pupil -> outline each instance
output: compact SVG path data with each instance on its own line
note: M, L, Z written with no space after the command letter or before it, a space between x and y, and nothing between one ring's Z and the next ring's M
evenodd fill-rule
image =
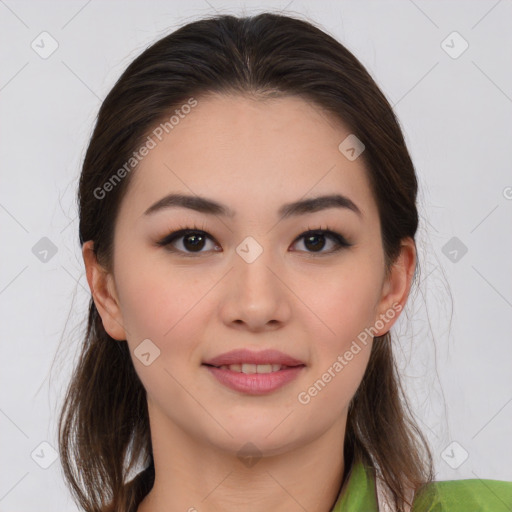
M193 249L191 250L198 249L202 249L204 242L203 236L199 234L190 234L186 236L184 240L184 244L187 249ZM195 242L189 243L191 239L195 239Z
M319 238L323 239L323 235L316 234L314 235L310 235L306 238L305 243L306 247L309 249L317 249L321 250L324 246L325 244L325 240L322 240L321 244L315 243L317 244L313 243L312 246L308 245L311 241L316 239L317 243Z

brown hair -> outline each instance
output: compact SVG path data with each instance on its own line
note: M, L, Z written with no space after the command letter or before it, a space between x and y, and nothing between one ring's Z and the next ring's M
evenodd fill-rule
M113 235L117 214L131 177L129 173L110 190L106 199L99 199L97 192L140 146L151 129L192 97L199 98L211 93L299 96L325 110L344 123L365 145L363 157L378 208L387 270L399 254L402 240L407 236L414 239L418 224L416 203L417 179L400 127L390 105L362 64L339 42L309 22L283 15L264 13L253 17L216 16L189 23L153 44L131 63L104 100L84 160L79 186L80 244L93 239L96 258L107 270L111 269ZM59 443L65 478L78 503L88 512L133 510L152 487L155 478L145 389L136 374L126 342L114 340L107 334L91 297L86 333L78 363L74 371L59 418ZM432 458L427 442L413 420L401 386L392 351L390 333L375 339L366 373L349 407L345 444L345 463L348 468L356 457L379 474L389 489L395 510L402 510L413 492L433 478ZM142 461L147 469L127 484L128 474Z

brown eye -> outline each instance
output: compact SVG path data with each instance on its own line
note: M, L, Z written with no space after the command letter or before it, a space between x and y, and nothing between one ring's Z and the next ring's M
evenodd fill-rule
M164 247L169 251L187 255L198 255L212 251L217 252L222 250L213 238L208 234L201 230L188 228L176 231L169 234L156 244ZM351 246L340 233L329 230L321 230L310 230L304 233L297 238L294 245L303 239L305 250L300 249L301 252L312 254L326 255L334 253L344 248ZM212 246L208 249L204 250L209 241ZM328 249L324 250L327 245Z
M304 238L304 243L305 247L309 250L316 251L320 250L324 247L326 242L325 240L325 236L321 234L308 235L308 236Z
M204 235L200 234L195 234L194 233L183 236L183 244L186 249L192 251L200 251L204 247L205 243L205 239Z
M352 245L347 242L343 236L338 233L328 230L316 230L314 231L308 231L297 238L296 243L300 240L303 240L304 247L306 248L306 252L324 254L328 254L333 253L345 247L349 247ZM329 247L329 240L330 242L330 250L322 251L327 244Z
M199 254L203 252L209 252L203 250L209 240L212 244L214 249L219 247L209 235L203 231L190 229L183 229L172 233L171 233L157 243L157 245L166 247L167 250L187 254L191 254L195 253Z

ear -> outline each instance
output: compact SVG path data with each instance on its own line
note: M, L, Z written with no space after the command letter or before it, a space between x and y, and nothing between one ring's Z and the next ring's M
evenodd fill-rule
M95 243L91 240L83 243L82 253L86 270L87 280L97 309L102 319L103 326L108 334L113 338L117 340L126 340L126 335L118 299L112 274L108 273L98 262L93 248Z
M414 240L409 237L402 240L401 250L399 255L391 267L389 273L385 278L383 283L381 297L377 309L377 316L375 319L375 325L385 324L374 336L381 336L389 331L400 315L399 314L405 306L410 290L414 274L416 263L416 246Z

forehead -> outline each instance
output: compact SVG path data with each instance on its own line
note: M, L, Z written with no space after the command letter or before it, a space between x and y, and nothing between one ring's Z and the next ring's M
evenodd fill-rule
M350 162L337 148L350 133L349 128L314 104L298 97L283 97L264 100L232 95L213 95L197 100L197 105L191 109L178 110L172 124L156 126L150 135L155 145L141 161L135 171L120 212L138 218L149 206L168 193L177 192L214 198L227 205L238 214L257 215L263 211L276 211L281 204L299 199L338 192L350 197L360 208L366 217L376 213L362 157Z

